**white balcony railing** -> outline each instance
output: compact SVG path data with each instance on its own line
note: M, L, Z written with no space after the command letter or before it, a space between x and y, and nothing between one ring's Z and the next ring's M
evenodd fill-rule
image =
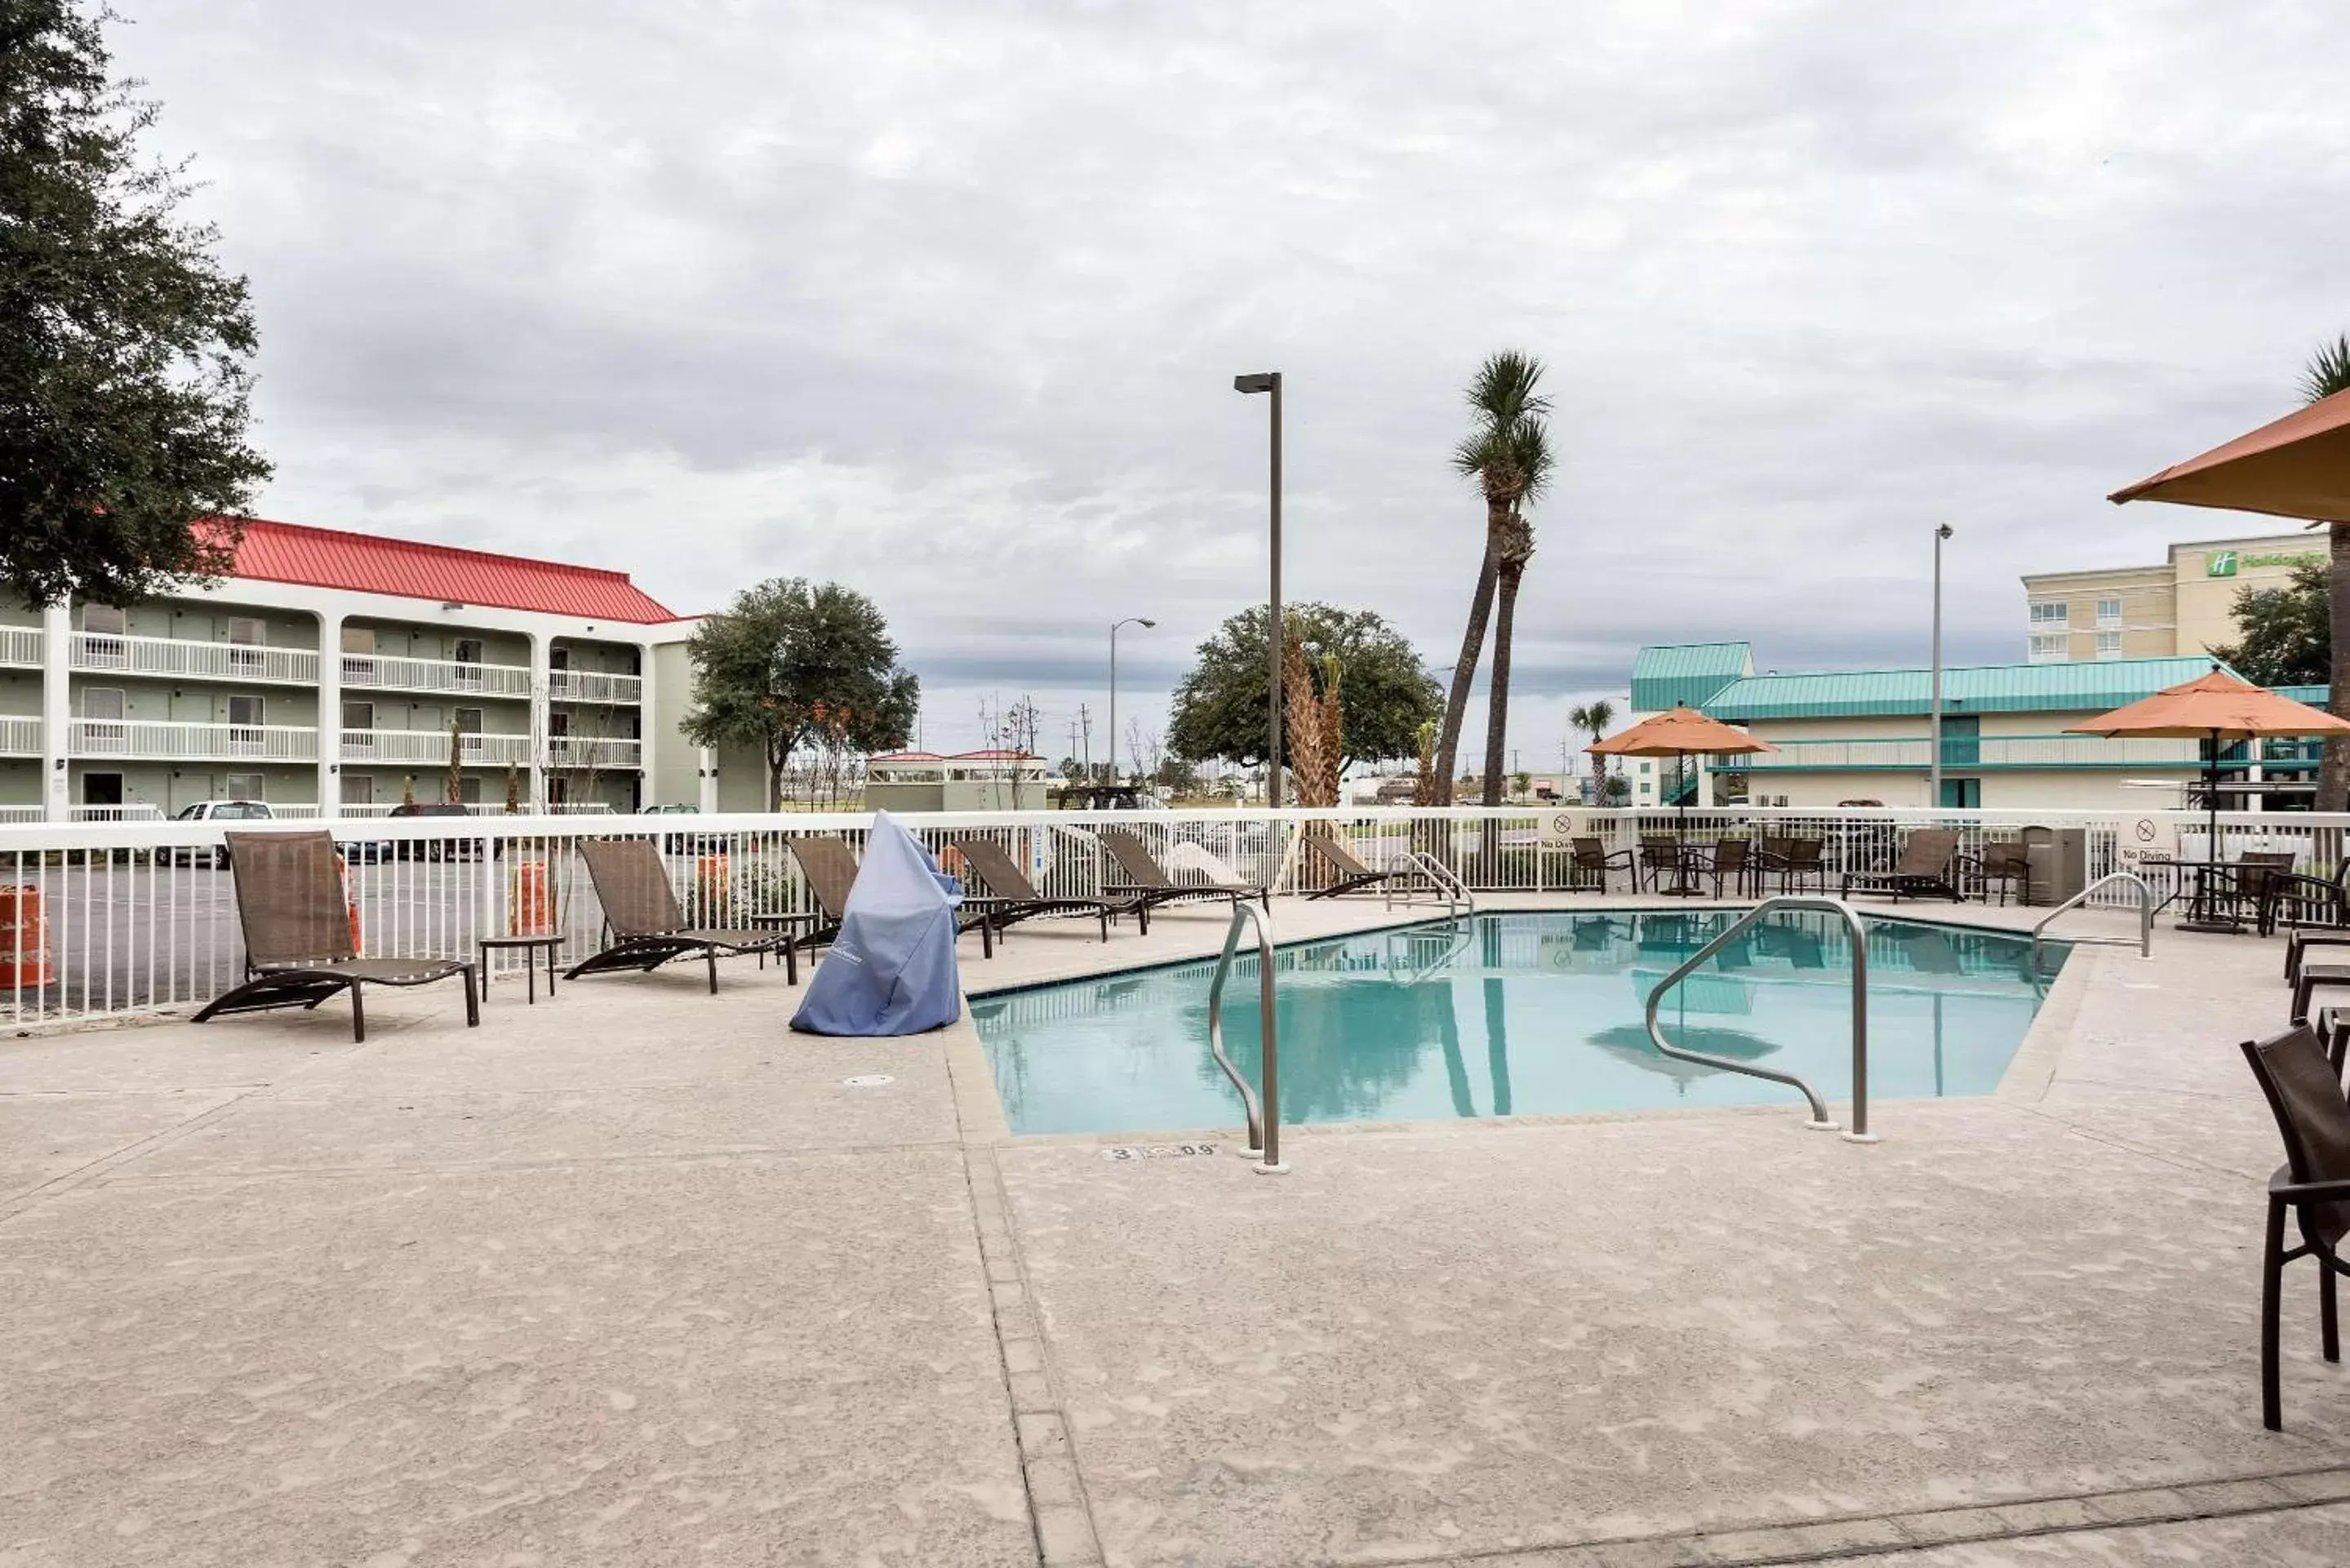
M352 653L339 654L341 683L346 688L415 691L465 696L530 698L531 672L527 667Z
M447 731L413 731L370 729L344 729L340 737L340 757L344 762L447 766L452 740ZM527 735L466 732L460 737L461 765L500 767L510 765L526 766L530 761L530 743Z
M38 717L0 716L0 755L21 756L39 756L43 752L42 722Z
M634 768L639 765L641 745L639 740L555 735L547 738L547 766L561 768Z
M2043 735L2036 736L1989 736L1971 741L1945 737L1944 769L2036 767L2130 766L2191 769L2199 764L2198 742L2187 740L2150 739L2109 739L2093 736ZM1775 770L1926 769L1930 760L1930 742L1923 737L1775 742L1773 752L1716 763L1721 771L1762 773Z
M0 666L39 668L43 661L43 634L38 628L14 626L0 626Z
M307 727L172 722L78 719L68 721L68 750L75 757L114 757L188 761L315 762L317 755L317 732Z
M151 676L164 679L227 680L316 685L319 672L315 650L192 639L78 632L71 634L70 667L79 671Z
M549 671L549 694L554 700L616 703L639 703L641 699L642 680L638 676L571 670L555 670Z

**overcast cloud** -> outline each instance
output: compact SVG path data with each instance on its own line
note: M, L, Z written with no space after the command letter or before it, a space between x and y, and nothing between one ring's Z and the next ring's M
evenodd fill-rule
M620 567L681 612L777 573L840 578L880 601L925 683L929 743L975 744L977 698L1035 693L1056 755L1079 700L1099 704L1107 621L1150 614L1160 628L1121 643L1126 711L1158 714L1193 644L1263 589L1263 404L1229 390L1235 371L1287 373L1290 595L1380 609L1449 670L1481 543L1482 507L1447 466L1464 379L1487 351L1519 347L1549 361L1563 459L1520 611L1514 739L1531 768L1555 762L1566 701L1621 690L1642 640L1751 638L1769 668L1922 660L1929 524L1950 519L1952 660L2022 656L2022 571L2156 559L2168 539L2267 530L2253 518L2104 502L2106 491L2284 411L2308 348L2350 324L2350 7L2241 3L1564 5L694 4L125 0L118 58L165 104L158 149L192 155L229 264L251 275L261 324L260 437L279 466L265 515Z

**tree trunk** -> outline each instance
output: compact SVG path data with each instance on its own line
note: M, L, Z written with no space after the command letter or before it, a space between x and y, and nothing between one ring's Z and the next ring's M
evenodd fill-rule
M1482 651L1495 591L1496 567L1492 527L1489 523L1487 542L1456 668L1443 716L1435 762L1436 805L1451 805L1460 741L1465 711Z
M1491 807L1501 804L1506 756L1506 730L1515 601L1523 568L1523 561L1512 559L1497 565L1497 606L1493 628L1493 651L1485 738L1485 757L1482 784L1482 804Z
M2330 642L2328 710L2337 716L2350 715L2350 524L2336 524L2329 527L2330 566L2328 587L2328 610ZM2340 812L2350 807L2350 739L2330 738L2324 744L2315 798L2315 808L2321 812Z
M1594 753L1588 754L1593 784L1593 805L1603 805L1607 804L1605 785L1607 774L1607 763L1605 755ZM1596 731L1592 735L1592 742L1595 746L1605 737Z

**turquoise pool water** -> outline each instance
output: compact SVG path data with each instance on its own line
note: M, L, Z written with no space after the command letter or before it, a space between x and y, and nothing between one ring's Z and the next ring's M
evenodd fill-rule
M1800 1096L1780 1085L1672 1060L1653 1050L1640 1021L1648 991L1735 916L1713 911L1491 915L1281 949L1277 960L1283 1123L1409 1119L1779 1102L1800 1109ZM982 998L972 1006L1012 1129L1030 1133L1177 1130L1239 1125L1241 1104L1206 1050L1206 999L1214 964L1200 962ZM2024 939L1918 923L1869 922L1871 1099L1985 1094L1994 1087L2028 1028L2064 947L2047 943L2037 980ZM1679 987L1662 1012L1668 1037L1694 1050L1764 1064L1807 1078L1831 1101L1849 1096L1850 940L1827 915L1791 912L1759 925ZM1253 1083L1261 1054L1253 955L1237 961L1226 1004L1227 1051Z

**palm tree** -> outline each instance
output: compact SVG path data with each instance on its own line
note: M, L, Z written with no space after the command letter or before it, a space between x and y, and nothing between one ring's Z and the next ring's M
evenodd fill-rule
M1532 549L1531 532L1523 531L1522 542L1510 534L1516 505L1529 493L1523 483L1523 459L1536 458L1544 479L1550 467L1541 423L1550 401L1534 391L1544 370L1539 360L1513 351L1490 356L1472 379L1465 396L1472 412L1471 432L1456 449L1453 464L1461 474L1479 477L1486 501L1487 528L1482 561L1444 714L1435 769L1442 805L1451 803L1463 718L1501 577L1505 544L1515 556L1515 571L1521 575ZM1490 734L1484 791L1493 795L1502 774L1497 739ZM1507 637L1501 633L1497 641L1496 675L1506 680ZM1530 429L1535 452L1523 451ZM1507 700L1504 686L1492 711Z
M1611 701L1602 699L1572 710L1568 718L1571 724L1589 735L1594 745L1603 739L1616 714ZM1596 753L1589 754L1593 781L1592 804L1604 805L1606 794L1606 758Z
M2330 561L2328 596L2328 614L2331 647L2329 709L2339 716L2350 712L2350 525L2336 522L2329 527ZM2307 403L2350 390L2350 334L2342 334L2332 344L2321 344L2305 367L2300 389ZM2325 742L2314 805L2319 811L2342 811L2350 806L2350 741L2331 738Z

